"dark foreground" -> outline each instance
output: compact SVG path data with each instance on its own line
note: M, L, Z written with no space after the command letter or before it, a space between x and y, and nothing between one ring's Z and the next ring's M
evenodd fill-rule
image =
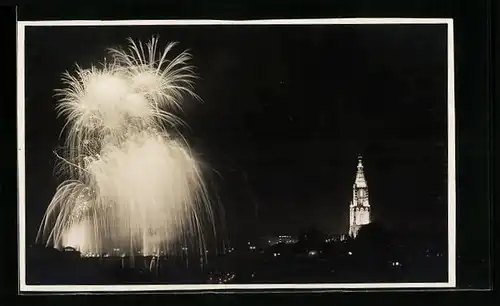
M438 236L393 238L374 227L363 232L354 240L327 242L320 233L312 232L306 235L295 244L280 244L252 249L243 245L228 252L217 254L210 252L201 260L199 255L194 254L167 258L163 256L157 259L156 264L151 264L152 257L115 257L81 258L78 252L65 252L34 246L27 249L27 284L140 284L163 283L168 284L247 283L339 283L380 282L446 282L448 275L448 263L445 234L440 240Z

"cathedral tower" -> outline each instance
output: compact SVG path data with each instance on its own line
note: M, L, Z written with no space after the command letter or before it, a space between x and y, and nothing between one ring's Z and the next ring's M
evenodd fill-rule
M354 238L357 236L358 231L361 226L370 223L370 206L368 196L368 188L366 180L364 175L362 159L361 154L358 159L357 171L355 181L353 185L353 197L350 203L349 224L349 235Z

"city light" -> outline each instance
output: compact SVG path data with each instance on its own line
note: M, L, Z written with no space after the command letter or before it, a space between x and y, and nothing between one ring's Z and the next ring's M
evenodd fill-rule
M269 245L282 244L293 244L297 242L298 240L289 235L280 235L275 238L268 240Z

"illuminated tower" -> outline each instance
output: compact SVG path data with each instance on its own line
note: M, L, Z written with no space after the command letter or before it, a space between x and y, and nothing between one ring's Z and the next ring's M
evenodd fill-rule
M349 226L349 235L354 238L357 236L358 231L361 226L370 223L370 206L368 196L368 188L363 169L362 156L361 158L361 154L358 159L357 171L355 181L353 185L353 197L350 203Z

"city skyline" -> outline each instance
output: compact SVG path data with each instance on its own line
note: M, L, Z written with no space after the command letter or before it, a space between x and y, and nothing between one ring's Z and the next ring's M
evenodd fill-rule
M332 26L223 28L178 27L126 28L26 28L26 131L28 244L58 183L51 173L55 159L51 151L62 144L57 135L62 123L55 119L53 89L60 87L59 75L77 61L84 66L102 55L103 44L120 44L128 35L144 40L152 33L158 33L162 41L180 41L179 47L191 49L200 78L196 84L196 91L204 100L204 104L188 101L184 119L190 127L187 138L209 169L214 193L225 209L229 236L243 241L254 235L257 226L262 233L296 232L315 225L329 232L343 232L348 226L348 212L353 176L358 154L364 154L366 175L370 181L370 200L374 208L373 217L389 227L406 226L415 229L446 228L446 143L446 25L355 25L347 26ZM316 107L311 101L332 100ZM54 39L66 41L58 46ZM316 61L307 60L314 53Z

